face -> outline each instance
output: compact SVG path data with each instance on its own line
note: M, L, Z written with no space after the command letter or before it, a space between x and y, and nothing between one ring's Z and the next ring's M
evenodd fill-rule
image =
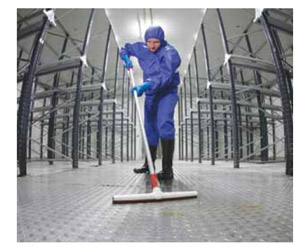
M150 51L153 52L157 51L159 49L161 42L160 44L160 40L152 38L147 40L147 45Z

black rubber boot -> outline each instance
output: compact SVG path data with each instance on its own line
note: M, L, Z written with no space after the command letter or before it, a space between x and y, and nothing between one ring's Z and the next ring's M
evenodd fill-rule
M138 174L143 173L149 173L148 163L147 161L147 157L145 157L145 162L141 168L134 168L134 170L133 171ZM149 146L150 151L152 160L153 162L153 166L156 159L156 157L157 147L155 146ZM154 172L155 170L155 165L154 167Z
M157 174L157 176L159 179L160 180L169 180L173 179L174 175L173 176L173 171L172 167L173 163L173 159L175 140L173 139L174 140L166 139L161 139L162 151L163 158L162 159L162 171Z

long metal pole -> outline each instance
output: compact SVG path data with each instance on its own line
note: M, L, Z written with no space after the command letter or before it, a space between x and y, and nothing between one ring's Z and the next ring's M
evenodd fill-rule
M137 114L136 116L137 112L136 105L134 108L134 121L133 125L134 129L134 160L136 160L136 149L137 139L136 132L136 128Z
M238 110L239 124L240 134L239 132L240 136L240 140L239 138L240 146L240 158L243 158L243 145L242 141L243 143L242 130L242 118L241 109L241 105L238 104L237 108Z
M90 112L88 115L87 126L87 146L86 144L87 148L87 159L90 159L91 157L91 133L92 133L90 117L91 117L91 116ZM90 84L92 85L94 81L94 76L95 70L93 66L92 69L91 75L92 75ZM91 92L90 98L92 99L93 97L92 93ZM90 111L92 111L91 107L89 110Z
M130 150L131 154L131 160L133 160L133 117L134 109L133 111L134 107L133 97L131 94L131 120L132 124L130 133L131 135L131 139L130 146L131 152Z
M210 128L211 136L211 165L215 165L215 125L213 107L213 99L212 92L211 79L210 68L208 52L207 43L206 39L204 26L202 22L201 27L203 42L203 46L206 69L207 76L208 90L210 111L210 120L211 130Z
M58 93L54 92L52 97L51 100L51 108L49 121L48 130L48 153L47 153L50 165L54 164L53 163L52 159L56 158L55 157L55 151L54 153L55 147L55 133L56 129L55 128L56 113L56 108L58 101ZM59 85L60 76L59 72L55 74L53 82L53 90L57 89ZM64 57L64 53L66 49L68 40L68 35L64 40L63 45L61 51L61 55L58 60L62 60ZM52 150L49 149L54 149Z
M287 90L289 95L289 99L291 107L292 113L293 111L293 87L291 81L291 75L289 71L287 70L285 71L287 83ZM272 29L273 33L273 35L275 42L277 45L277 49L280 54L282 59L286 61L285 51L284 50L281 43L280 38L277 31L278 30Z
M201 142L202 140L201 135L202 137L201 130L201 119L200 106L200 102L197 102L198 120L198 156L199 154L198 162L201 163L202 161L202 147ZM196 52L196 48L194 46L193 54L194 52L195 68L196 76L197 94L198 99L200 96L199 80L198 67L197 56Z
M184 122L185 130L185 141L186 139L185 148L186 153L185 158L187 162L188 159L188 129L186 117L187 117L187 109L186 94L187 90L186 92L186 80L184 77L184 98L185 114Z
M262 94L258 93L257 98L258 105L260 108L259 107L260 125L260 130L261 142L261 146L262 150L263 148L265 149L261 151L261 160L264 161L268 161L268 137L267 120L265 116L265 110L262 106L264 102L264 99ZM256 81L258 85L261 85L262 83L261 76L257 71L256 74Z
M178 128L179 138L178 142L179 141L178 146L179 152L178 150L179 154L179 160L181 160L181 128L180 123L181 125L181 101L182 101L179 97L178 106Z
M246 128L246 134L247 148L246 152L248 152L245 154L249 155L250 154L249 135L249 115L247 115L245 116ZM245 85L244 76L242 69L240 72L241 81L242 85ZM245 107L245 111L249 111L250 108L249 107ZM246 95L246 98L248 98L248 95ZM241 130L241 136L242 134L242 128ZM241 149L241 152L243 152L242 150L244 149ZM243 158L242 156L239 158ZM242 143L241 146L242 148ZM241 137L242 139L242 136Z
M289 71L286 71L287 83L287 89L289 94L289 98L291 106L291 111L293 114L293 90L292 79L291 81L292 77Z
M261 151L261 161L267 161L268 159L268 142L267 123L263 106L262 108L263 98L259 91L256 92L257 96L257 102L259 110L260 129L260 133L261 139L260 147L265 149ZM261 86L262 82L261 80L261 76L258 71L255 70L253 71L255 83L257 86ZM249 36L245 34L245 38L248 49L250 53L250 57L253 57L253 52Z
M237 113L237 109L235 91L235 81L233 75L233 69L230 57L226 64L227 69L229 77L230 77L231 89L231 102L232 112L232 116L233 144L233 154L234 168L239 168L239 145L238 128ZM219 21L219 25L222 38L223 46L225 53L225 54L229 54L229 48L226 35L222 18L221 13L219 9L217 9L217 12Z
M115 120L116 116L116 104L114 101L113 106L113 117L112 134L112 163L115 163L115 138L116 124ZM118 72L119 56L119 49L117 48L116 64L115 69L115 75L114 88L113 99L117 98L116 97L117 85Z
M82 145L81 141L82 131L82 124L79 124L79 137L78 150L79 154L78 152L78 159L81 159L82 157Z
M105 159L108 159L108 129L109 125L108 120L109 115L108 114L108 106L106 106L106 117L105 117L107 121L105 128L105 140L104 138L105 144ZM107 92L106 99L109 100L110 98L110 94L111 93Z
M215 119L215 125L214 123L215 129L215 157L218 158L219 156L219 134L217 128L217 122Z
M121 144L120 142L121 146L120 151L121 156L120 158L122 163L123 161L123 135L124 127L123 129L124 123L124 96L125 80L125 66L123 67L122 82L122 89L121 106L122 110L121 117Z
M130 96L129 92L130 86L130 78L129 76L128 81L127 88L128 86L127 93L127 117L126 121L127 120L126 137L126 158L128 162L129 160L129 114L130 100Z
M73 111L73 119L72 140L72 164L73 168L78 168L78 161L79 153L78 149L79 137L79 117L80 105L82 94L82 83L84 67L85 67L83 60L80 63L80 68L79 66L78 74L76 90L76 94L75 103ZM88 45L90 40L91 29L92 27L95 10L96 9L92 9L91 12L88 23L83 46L81 53L82 58L86 57Z
M293 176L293 122L292 111L290 103L289 98L285 73L279 53L275 45L275 40L271 28L269 24L265 13L262 13L260 19L261 23L262 23L267 40L272 53L273 59L275 64L276 74L278 81L279 88L281 93L281 98L283 110L282 115L283 113L284 131L285 136L286 158L286 174Z
M206 128L207 142L207 157L209 160L210 156L210 149L209 151L210 147L210 145L209 141L210 143L209 136L209 128L208 124Z
M66 134L66 146L67 144L66 152L66 156L69 156L69 146L68 148L69 144L70 126L70 118L68 115L67 118L66 125L67 123L66 130L65 129L64 134ZM72 72L70 84L71 88L73 86L75 77L75 71L73 70ZM71 94L67 94L68 98L68 101L71 97ZM69 114L70 109L68 107L67 111Z
M273 160L276 160L276 134L275 124L275 120L272 118L271 123L272 121L272 132L273 148ZM270 105L273 105L273 101L271 96L269 97ZM273 117L274 112L272 109L271 112L271 113Z
M224 153L225 159L228 159L228 131L227 120L227 116L225 112L224 112L223 117L224 115L224 125L223 129L224 135ZM220 69L221 83L224 83L223 71L223 67L221 65ZM224 94L222 90L221 94L221 98L224 99ZM224 111L226 110L226 106L224 104L223 109Z
M184 119L183 104L183 89L181 86L180 91L181 107L181 124L180 122L181 130L181 158L183 161L184 157L184 131L183 127Z
M30 121L29 134L29 138L33 137L32 136L32 124L33 116L33 112L30 112ZM31 148L32 144L30 139L29 141L28 150L28 159L31 159ZM35 95L37 87L37 83L38 79L37 77L34 82L34 88L33 95ZM31 109L34 108L34 102L35 104L34 98L31 103Z
M102 133L103 113L104 91L103 87L101 87L100 92L100 103L98 108L99 112L98 126L97 141L97 147L98 161L98 165L102 165ZM106 43L104 57L103 63L102 70L101 82L104 82L107 65L107 58L110 39L111 29L111 25L109 25L109 26Z
M194 142L193 137L194 137L193 132L193 114L191 111L191 160L193 163L193 157L194 159L193 152L193 143L194 145L193 140ZM189 63L188 70L189 74L189 78L190 94L190 109L192 110L193 105L192 104L192 90L191 73L191 68Z
M43 139L44 135L43 137L44 127L44 120L42 120L41 123L40 139L40 159L43 159ZM46 98L44 98L43 105L44 108L46 104Z
M43 48L46 35L51 22L49 17L44 17L42 27L39 33L35 42L32 55L30 60L30 64L28 70L25 75L22 87L20 98L18 111L17 128L17 157L19 169L19 176L25 176L27 173L27 166L26 161L27 151L28 129L29 124L30 108L32 90L33 82L37 65L40 59L41 53ZM52 10L47 10L47 13L54 11Z

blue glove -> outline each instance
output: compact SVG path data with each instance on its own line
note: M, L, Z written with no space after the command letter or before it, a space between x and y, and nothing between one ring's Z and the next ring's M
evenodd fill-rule
M146 82L140 85L138 85L130 89L130 93L133 94L135 90L136 92L137 90L137 95L138 97L142 96L143 92L152 88L152 83L150 82Z
M124 61L126 69L129 70L131 68L133 68L133 66L132 62L127 54L125 54L122 56L122 60Z

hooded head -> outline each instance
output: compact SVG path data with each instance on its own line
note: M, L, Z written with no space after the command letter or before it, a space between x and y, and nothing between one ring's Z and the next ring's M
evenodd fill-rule
M151 39L156 39L160 41L160 47L162 47L166 45L166 41L164 39L164 33L163 29L159 26L151 26L146 30L144 38L145 38L145 40L146 44L148 40Z

